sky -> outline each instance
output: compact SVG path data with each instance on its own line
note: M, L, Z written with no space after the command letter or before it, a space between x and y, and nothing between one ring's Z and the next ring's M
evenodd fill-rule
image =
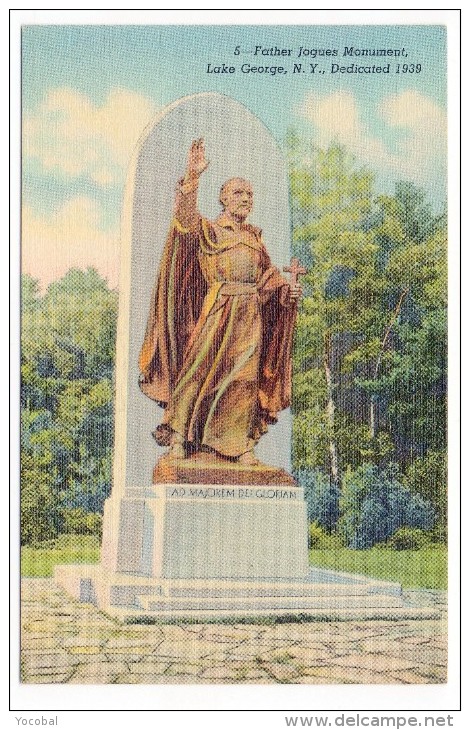
M322 147L335 140L348 148L358 160L376 173L376 190L392 193L396 180L410 180L424 188L436 209L444 203L446 182L446 28L440 25L376 26L39 26L22 27L22 175L22 270L38 279L43 288L72 267L94 266L113 288L119 285L119 224L127 166L139 137L153 116L168 104L185 95L206 91L218 91L237 99L256 114L282 145L289 127L299 130L305 138ZM388 67L389 73L349 73L353 65ZM254 72L242 73L242 67L283 67L287 73ZM385 58L360 55L363 49L389 49L393 53ZM231 69L235 72L215 73L215 69ZM301 71L293 73L294 64L301 64ZM312 74L310 64L319 64ZM344 55L347 47L354 55Z

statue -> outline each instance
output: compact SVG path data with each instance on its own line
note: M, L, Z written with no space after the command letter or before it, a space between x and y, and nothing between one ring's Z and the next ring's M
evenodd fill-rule
M253 449L269 425L276 422L278 412L290 405L292 335L301 288L296 279L297 267L290 282L272 265L259 228L246 222L253 205L252 184L241 178L233 178L224 183L220 192L221 214L215 221L206 220L197 210L198 180L208 167L203 138L193 141L189 152L186 172L177 189L174 216L167 239L152 299L145 337L139 359L141 391L165 409L163 421L152 434L160 445L170 447L166 459L184 459L196 454L252 466L258 465Z

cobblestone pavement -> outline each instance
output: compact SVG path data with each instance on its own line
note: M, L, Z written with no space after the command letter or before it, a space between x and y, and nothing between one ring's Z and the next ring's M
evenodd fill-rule
M408 604L437 607L443 612L440 620L361 621L288 623L275 625L243 624L120 625L89 604L81 604L69 598L49 579L30 578L22 580L22 683L127 684L235 683L264 684L432 684L446 682L447 645L445 609L446 594L439 591L406 591Z

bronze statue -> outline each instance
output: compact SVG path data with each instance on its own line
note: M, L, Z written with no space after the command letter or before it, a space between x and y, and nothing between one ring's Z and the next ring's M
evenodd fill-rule
M178 185L174 216L165 247L152 300L145 337L140 356L140 386L143 392L165 409L164 419L153 434L158 444L169 447L168 458L182 459L200 452L249 466L259 464L252 450L269 425L276 422L278 412L289 406L291 394L291 351L297 301L301 292L295 274L289 283L271 263L259 228L246 222L253 205L252 185L241 177L228 180L220 191L221 214L214 222L204 218L197 210L198 180L207 167L203 138L191 143L185 175Z

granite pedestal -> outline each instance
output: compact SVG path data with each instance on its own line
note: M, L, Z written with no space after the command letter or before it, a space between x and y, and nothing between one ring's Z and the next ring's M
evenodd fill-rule
M58 566L55 571L55 581L79 601L91 602L110 615L124 621L154 620L167 621L196 620L207 621L253 619L269 616L302 616L321 619L412 618L433 617L434 610L404 607L400 585L332 571L309 568L308 559L306 507L302 488L288 484L268 485L241 484L235 485L165 483L142 489L128 489L123 497L113 497L106 502L101 561L99 565Z

